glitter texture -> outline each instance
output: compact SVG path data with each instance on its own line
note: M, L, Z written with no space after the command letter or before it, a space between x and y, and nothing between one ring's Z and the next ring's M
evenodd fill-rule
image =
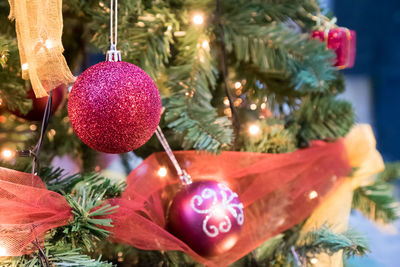
M107 153L123 153L131 151L141 146L150 139L159 123L161 112L161 101L159 92L151 78L141 68L126 62L101 62L91 67L82 73L75 83L70 94L68 106L69 119L75 132L84 143L96 150Z

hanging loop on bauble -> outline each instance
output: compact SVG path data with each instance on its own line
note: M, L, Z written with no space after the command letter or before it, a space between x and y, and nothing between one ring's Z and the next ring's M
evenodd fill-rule
M107 51L106 57L106 61L114 62L118 62L121 61L121 53L117 48L118 23L118 0L111 0L110 3L110 50Z

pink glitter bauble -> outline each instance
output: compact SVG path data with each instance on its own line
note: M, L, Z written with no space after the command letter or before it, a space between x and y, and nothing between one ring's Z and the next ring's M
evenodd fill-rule
M108 153L123 153L131 151L141 146L150 139L158 126L161 114L161 101L159 92L151 78L141 68L126 62L110 62L106 61L97 64L89 68L80 75L74 85L70 94L68 105L68 113L71 124L75 132L84 143L96 150Z
M187 244L200 255L207 256L217 255L225 252L232 248L238 240L240 231L244 221L243 206L238 197L227 185L214 181L199 181L183 187L181 191L177 193L169 210L168 226L168 230Z

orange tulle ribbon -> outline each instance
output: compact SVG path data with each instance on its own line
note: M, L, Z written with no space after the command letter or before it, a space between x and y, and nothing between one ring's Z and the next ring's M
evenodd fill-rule
M5 168L0 168L0 256L18 256L30 253L36 250L43 245L45 231L61 226L66 225L72 217L71 209L67 202L63 196L54 192L47 190L44 184L38 176Z
M273 154L242 152L223 152L218 155L203 154L192 151L182 151L174 153L182 167L186 169L194 181L199 180L216 180L225 182L237 193L244 205L245 220L240 237L236 245L229 251L221 255L210 258L205 258L197 254L187 245L166 230L166 217L168 206L179 187L179 180L174 169L165 153L155 153L148 158L131 173L127 180L127 187L120 199L110 200L111 204L120 206L119 211L111 216L114 221L113 236L114 241L131 245L141 249L150 250L178 250L183 251L199 262L210 266L229 265L250 252L271 237L291 227L307 218L333 186L351 172L349 162L343 140L333 143L327 143L320 141L313 142L311 147L286 154ZM160 168L165 168L168 172L163 171L159 172Z
M192 151L182 151L174 153L182 167L188 171L194 180L214 180L226 182L239 196L244 205L245 219L241 235L236 245L226 253L210 258L201 257L187 245L165 229L167 209L179 188L179 180L173 167L165 153L155 153L148 158L131 173L127 180L127 187L121 198L108 200L111 204L120 206L117 212L111 215L114 225L112 229L112 241L128 244L144 250L176 250L183 251L199 262L210 266L229 265L250 252L271 237L290 228L310 216L303 231L326 222L336 222L337 214L322 212L328 210L324 206L348 212L353 188L373 182L369 177L382 169L383 164L382 159L375 148L375 139L367 126L358 126L345 139L330 143L319 141L312 142L312 147L285 154L271 154L240 152L223 152L218 155L203 154ZM42 245L45 232L53 228L65 225L72 219L71 209L63 196L48 190L38 176L20 172L0 167L0 256L16 256L30 253ZM357 169L353 177L346 178L351 172L353 167ZM337 201L336 192L346 202ZM339 208L333 203L341 203L347 207Z

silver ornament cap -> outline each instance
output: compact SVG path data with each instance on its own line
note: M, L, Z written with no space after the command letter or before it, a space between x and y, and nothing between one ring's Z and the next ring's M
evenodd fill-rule
M115 45L114 44L110 46L110 50L107 51L106 56L106 61L111 62L120 62L121 60L121 54L120 50L117 50Z

